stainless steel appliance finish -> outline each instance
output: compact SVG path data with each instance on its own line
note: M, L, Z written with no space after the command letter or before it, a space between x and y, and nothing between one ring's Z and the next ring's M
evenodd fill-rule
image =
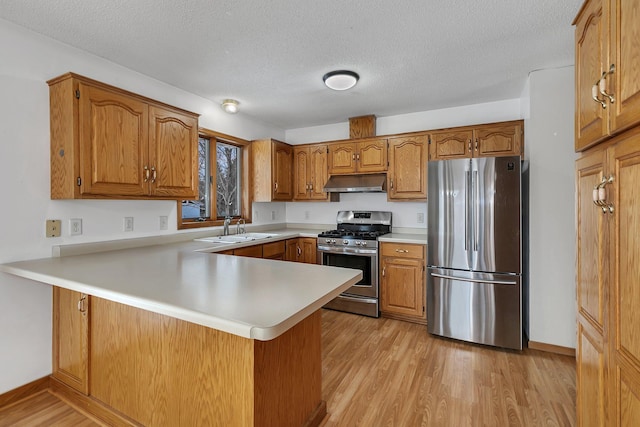
M347 193L362 192L386 192L386 174L367 174L365 175L331 175L322 190L325 192Z
M319 234L317 248L318 264L358 269L363 272L363 279L344 292L324 307L374 317L379 317L378 249L377 236L391 232L391 213L375 211L339 211L337 218L337 229Z
M520 157L462 159L428 162L428 264L427 277L428 331L433 334L484 344L522 350L523 342L523 307L522 194L521 164Z

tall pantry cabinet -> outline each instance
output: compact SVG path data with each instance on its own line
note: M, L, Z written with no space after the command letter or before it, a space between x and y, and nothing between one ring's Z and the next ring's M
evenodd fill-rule
M577 260L577 420L579 426L635 426L640 418L640 46L637 39L640 32L640 0L587 0L576 17L576 84L575 149L582 153L576 164Z

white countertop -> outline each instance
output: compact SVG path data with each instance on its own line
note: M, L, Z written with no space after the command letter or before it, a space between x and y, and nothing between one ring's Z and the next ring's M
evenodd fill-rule
M412 234L394 233L390 233L379 237L377 241L383 242L406 243L427 245L427 234Z
M202 325L243 337L265 341L275 338L320 308L361 279L362 272L355 270L307 264L206 253L250 245L246 243L231 246L223 245L213 247L205 242L183 242L79 255L18 262L0 265L0 271L102 298ZM307 234L296 230L287 229L276 239L270 238L251 242L256 245Z

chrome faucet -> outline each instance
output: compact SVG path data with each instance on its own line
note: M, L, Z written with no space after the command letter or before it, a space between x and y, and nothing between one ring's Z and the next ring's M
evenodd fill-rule
M237 227L236 234L244 234L246 231L245 221L243 218L239 218L237 222ZM241 226L242 223L242 228Z
M230 216L226 216L224 220L223 227L223 235L225 236L229 235L229 227L232 218Z

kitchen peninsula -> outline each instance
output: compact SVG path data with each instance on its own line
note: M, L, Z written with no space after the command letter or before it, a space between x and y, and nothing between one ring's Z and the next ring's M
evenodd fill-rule
M80 255L17 262L0 266L1 271L52 285L54 290L53 389L109 424L161 426L165 425L284 426L318 425L327 411L321 396L321 352L320 307L362 278L360 271L322 266L208 253L208 243L190 241Z

